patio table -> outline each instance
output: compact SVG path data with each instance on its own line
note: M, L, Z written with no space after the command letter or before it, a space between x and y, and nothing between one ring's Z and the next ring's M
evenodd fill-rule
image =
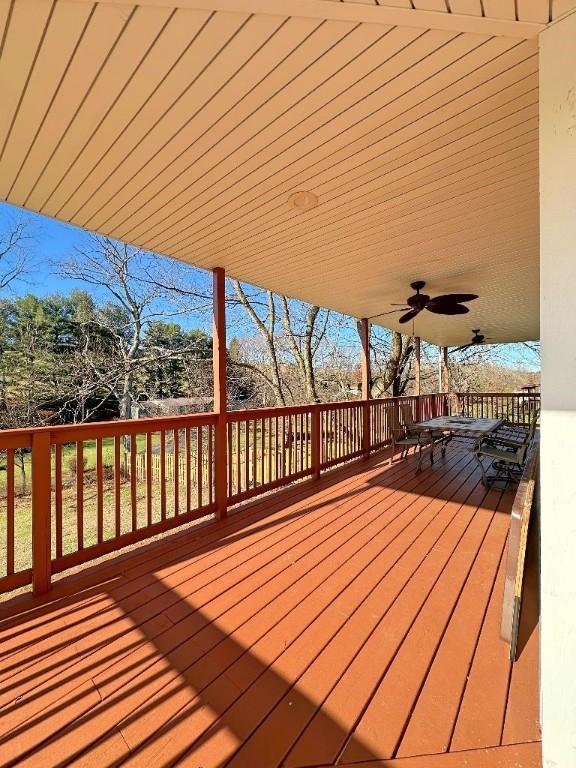
M472 451L477 439L494 433L505 421L501 418L493 419L455 416L440 416L428 420L416 423L413 427L426 431L440 431L446 434L440 441L442 445L442 455L444 455L448 445L457 450Z

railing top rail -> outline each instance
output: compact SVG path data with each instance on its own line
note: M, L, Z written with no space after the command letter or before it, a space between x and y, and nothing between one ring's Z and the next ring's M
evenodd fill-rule
M360 399L355 400L339 401L324 403L306 404L260 408L235 410L227 412L227 421L231 422L235 422L259 418L265 418L275 416L290 415L294 415L302 413L311 413L316 410L325 411L343 409L364 405L367 401ZM370 400L370 403L376 401Z
M348 401L340 401L328 403L322 403L318 404L318 408L322 411L344 410L350 408L357 407L365 405L367 401L363 400L350 400Z
M0 450L27 448L31 447L32 443L32 435L30 430L0 430Z
M50 434L52 441L56 443L72 442L81 439L138 434L188 426L203 426L215 424L217 420L217 414L210 412L164 417L148 417L140 419L120 420L73 424L57 425L19 429L0 430L0 448L17 447L30 447L33 434Z
M527 398L532 397L539 398L541 393L537 392L489 392L455 392L453 393L459 396L488 397L520 397Z
M59 444L76 440L125 435L130 435L189 426L203 426L216 424L218 416L213 412L173 416L147 417L141 419L119 420L78 424L0 430L0 449L30 447L33 434L50 432L52 442ZM321 411L344 409L364 405L367 401L359 399L355 400L249 409L227 412L227 420L232 423L253 419L267 418L277 416L310 413L317 409ZM540 393L455 392L457 396L478 397L540 398ZM368 401L370 405L376 406L391 402L414 401L418 397L413 395L405 395L400 397L375 398ZM421 398L434 397L447 393L432 393Z
M272 416L293 415L304 413L309 413L319 406L315 404L304 404L302 405L280 406L262 408L242 409L227 412L226 417L228 422L236 422L248 420L256 418L267 418Z

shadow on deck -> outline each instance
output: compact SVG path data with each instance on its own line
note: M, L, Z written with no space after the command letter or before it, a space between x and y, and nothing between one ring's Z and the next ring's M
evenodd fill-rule
M287 768L354 764L424 768L460 766L502 768L540 766L537 671L538 633L535 623L526 622L519 661L512 666L498 634L511 494L484 490L470 455L450 452L444 461L416 476L414 458L388 466L381 456L334 472L314 485L302 485L251 504L224 521L177 534L59 582L48 599L21 598L5 605L0 628L0 758L2 766L155 766Z

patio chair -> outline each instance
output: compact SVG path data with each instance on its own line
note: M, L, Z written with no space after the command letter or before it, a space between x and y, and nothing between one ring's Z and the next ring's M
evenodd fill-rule
M410 448L418 449L419 458L416 472L421 472L422 463L424 456L423 450L427 447L430 451L430 456L431 466L434 462L434 440L430 432L416 428L411 409L409 416L405 409L411 407L407 404L401 404L399 408L393 407L390 410L390 425L392 446L391 465L393 461L397 446L401 446L401 458L405 458ZM407 419L408 417L408 423L401 423ZM400 417L400 411L402 411L402 420Z
M414 420L412 408L409 403L400 403L400 410L402 417L403 424L410 433L419 433L423 431ZM442 457L445 456L447 443L452 436L450 430L435 429L437 430L426 430L426 433L431 436L434 444L440 444Z
M515 440L496 435L480 438L477 442L473 452L481 470L483 484L488 487L498 481L504 481L506 485L510 482L517 483L521 478L529 449L533 440L538 420L538 413L534 413L531 422L530 428L521 439ZM490 468L495 471L492 476L488 475L483 463L482 458L489 458L491 462Z
M538 423L540 412L539 407L532 410L529 426L516 424L506 420L498 429L495 434L496 437L514 442L522 442L531 430L533 434Z

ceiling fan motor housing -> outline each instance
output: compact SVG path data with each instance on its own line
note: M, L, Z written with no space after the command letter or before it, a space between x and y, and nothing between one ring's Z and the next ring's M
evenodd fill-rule
M430 295L421 294L420 292L425 286L425 281L416 281L411 284L411 288L415 290L417 293L407 299L407 303L409 307L422 311L430 300Z

